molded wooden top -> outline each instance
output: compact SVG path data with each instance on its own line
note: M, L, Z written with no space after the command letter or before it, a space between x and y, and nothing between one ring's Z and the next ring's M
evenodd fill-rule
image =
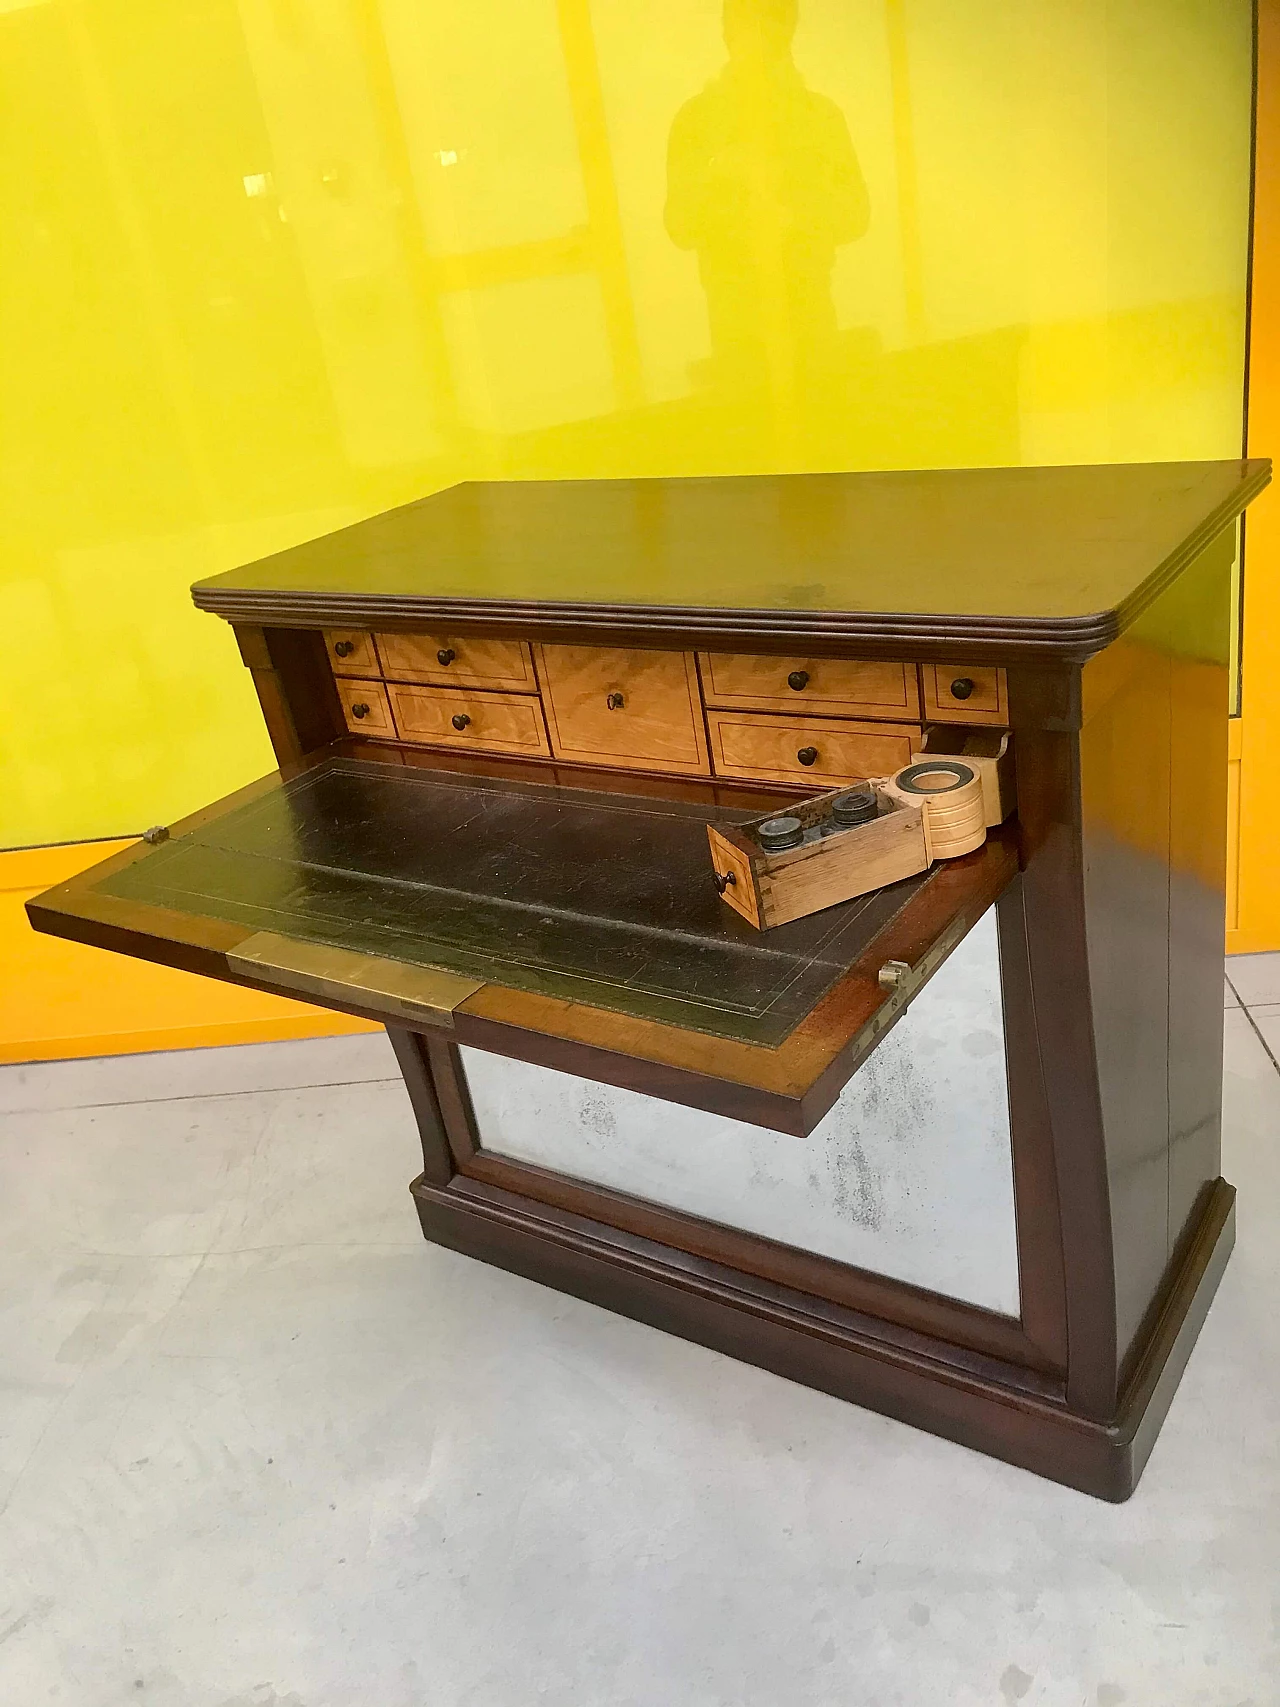
M1253 460L1032 468L573 481L467 482L196 585L197 606L241 622L341 628L463 626L564 638L625 638L630 644L858 647L865 651L963 649L990 659L1045 654L1083 661L1116 638L1270 479L1270 462Z

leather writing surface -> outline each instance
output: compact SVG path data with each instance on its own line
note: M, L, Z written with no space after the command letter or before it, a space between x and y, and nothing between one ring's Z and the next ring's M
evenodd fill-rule
M101 881L107 894L316 942L615 1009L747 1042L778 1045L926 879L917 877L761 935L721 903L714 886L706 838L706 809L687 803L335 758L175 838ZM745 822L755 810L717 808L719 818Z

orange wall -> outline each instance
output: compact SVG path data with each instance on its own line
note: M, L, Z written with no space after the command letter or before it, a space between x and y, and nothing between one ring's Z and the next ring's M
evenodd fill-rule
M1280 797L1276 788L1280 759L1280 499L1273 483L1250 508L1246 524L1241 697L1241 715L1233 732L1232 799L1237 832L1228 905L1227 951L1245 952L1280 948ZM1260 0L1258 11L1258 65L1253 256L1248 403L1248 446L1250 454L1280 458L1280 0Z
M128 845L127 840L0 853L0 952L4 962L0 983L0 1064L175 1048L266 1041L380 1029L365 1021L31 932L22 909L27 899Z

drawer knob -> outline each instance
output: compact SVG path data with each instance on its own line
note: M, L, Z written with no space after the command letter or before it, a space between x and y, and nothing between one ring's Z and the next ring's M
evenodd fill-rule
M365 702L356 703L351 706L351 715L357 719L362 719L370 714L370 706Z
M624 708L624 695L620 692L614 691L607 694L606 702L607 708L611 710Z
M355 644L348 640L340 640L334 643L333 649L336 656L340 658L345 658L351 655L355 650Z
M810 679L808 671L801 669L790 672L787 678L788 686L794 691L799 692L804 690Z
M448 666L454 659L456 654L453 648L440 648L436 654L438 663L442 666Z
M799 763L805 766L811 766L816 762L819 756L818 748L811 746L805 746L798 750L796 756Z
M462 713L455 713L450 720L455 730L460 731L464 730L471 722L469 715Z
M732 885L736 886L736 875L732 872L722 874L716 873L714 879L718 894L723 895L728 887Z
M953 697L959 700L965 700L971 696L974 690L974 683L972 679L967 677L960 677L953 680L950 685L950 691Z

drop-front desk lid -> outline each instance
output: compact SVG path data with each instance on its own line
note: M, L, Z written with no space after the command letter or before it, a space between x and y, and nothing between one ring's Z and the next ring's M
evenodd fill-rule
M794 1132L809 1132L912 996L1004 888L1017 868L1012 838L999 830L973 855L762 934L719 901L705 833L709 818L742 822L760 811L759 795L741 804L647 792L629 793L446 768L447 763L373 760L330 753L273 775L172 827L166 841L138 844L29 903L32 922L42 930L411 1028L442 1028L465 1043ZM898 988L882 988L877 974L889 959L912 968Z

